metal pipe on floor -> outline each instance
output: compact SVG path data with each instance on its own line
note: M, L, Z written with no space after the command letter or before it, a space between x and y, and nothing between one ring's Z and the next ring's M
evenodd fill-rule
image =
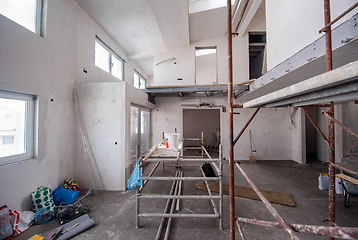
M238 229L239 232L242 240L245 240L245 237L243 232L239 223L240 222L236 220L236 222Z
M220 181L220 178L218 177L140 177L141 180L157 180L161 181L170 180L181 180L198 181Z
M340 15L334 19L334 20L327 24L326 25L326 26L322 28L319 32L320 33L324 32L328 30L328 26L329 27L339 20L340 19L351 11L358 6L358 2L356 3L351 7L344 12Z
M230 216L230 239L235 240L235 208L234 185L234 154L233 131L233 76L232 41L232 19L231 0L227 0L227 31L228 53L228 119L229 151L229 182Z
M167 224L166 232L165 233L164 240L168 240L171 226L172 221L172 217L169 217ZM175 206L175 202L176 202L173 198L171 207L170 212L169 214L173 214ZM178 192L178 185L179 187L178 181L175 182L177 182L175 187L174 194L172 195L176 196Z
M275 218L282 226L286 232L290 235L291 239L296 240L300 239L296 236L296 235L293 230L278 213L276 210L263 195L259 189L258 189L238 163L236 163L237 168L238 168L247 181L259 197L266 207Z
M218 215L219 215L217 210L213 199L211 198L213 197L211 191L210 187L207 181L204 181L206 185L207 190L209 195L212 206L214 210L214 213ZM205 175L205 174L203 170L201 168L201 171L203 175L204 177ZM219 196L215 196L219 198L221 197Z
M233 143L235 145L246 129L249 125L260 109L261 108L257 108L256 110L250 118L242 129L241 131L236 138Z
M329 142L327 138L316 123L315 122L307 111L304 107L300 107L310 121L316 129L321 136L322 136L324 140L327 144L328 146L329 144Z
M344 227L333 227L321 226L307 225L295 224L291 224L290 226L294 231L304 233L308 233L316 235L324 235L336 238L351 239L358 239L358 228ZM282 229L282 227L279 223L275 222L265 221L253 219L243 218L237 218L236 223L241 222L257 225L267 227L274 227L280 229Z
M353 136L357 138L358 138L358 134L354 132L349 128L344 125L333 117L326 112L324 111L322 111L321 114L338 125L343 129Z
M138 215L141 217L152 217L169 218L169 217L176 218L218 218L219 216L215 214L175 214L165 213L167 214L161 213L142 213Z
M161 220L157 233L155 240L159 240L160 238L161 233L164 225L165 218L163 217L162 216ZM172 195L174 191L176 181L173 181L170 192L170 195ZM170 199L168 199L164 210L164 212L165 214L168 210L170 202ZM178 172L177 170L175 176L178 176Z
M211 196L205 195L142 195L138 197L141 199L193 199L191 200L200 199L218 199L221 197L216 195Z
M177 159L175 158L171 159L155 158L150 158L145 162L178 162L203 162L203 159L201 158L181 158ZM205 159L205 162L218 162L221 160L219 159Z

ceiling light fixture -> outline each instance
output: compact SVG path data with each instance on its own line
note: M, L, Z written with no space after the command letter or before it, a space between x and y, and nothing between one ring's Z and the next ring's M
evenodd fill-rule
M158 65L168 61L174 61L177 59L174 57L170 58L169 58L161 61L155 64Z

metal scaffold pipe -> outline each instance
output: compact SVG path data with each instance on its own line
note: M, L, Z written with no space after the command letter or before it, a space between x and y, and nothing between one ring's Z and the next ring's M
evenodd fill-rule
M233 93L232 86L233 82L232 53L232 17L231 4L231 0L227 0L227 32L228 54L228 116L229 138L229 191L230 197L229 195L230 201L230 239L235 240L235 209L234 188L234 163L233 154L234 150L233 137Z

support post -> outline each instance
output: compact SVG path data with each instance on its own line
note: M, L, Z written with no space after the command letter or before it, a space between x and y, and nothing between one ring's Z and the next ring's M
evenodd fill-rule
M328 174L329 180L328 178L329 184L329 218L328 216L330 226L334 227L335 219L335 167L331 164L329 164ZM335 163L335 144L334 127L334 123L333 121L329 119L328 121L329 141L329 162L331 163ZM330 107L328 107L328 111L331 116L334 116L334 104L332 101ZM335 238L331 238L329 239L333 239Z
M256 115L260 109L261 108L257 108L256 110L247 122L241 131L236 138L233 143L235 145L248 126Z
M358 134L354 132L349 128L345 126L340 122L333 117L328 114L327 112L323 111L320 113L338 125L342 128L347 132L353 136L357 138L358 138Z
M335 218L335 170L334 165L330 164L328 169L329 193L329 223L330 226L334 226ZM327 26L325 34L326 56L326 73L332 70L332 54L331 31L331 26ZM334 122L329 119L328 121L329 143L329 162L331 163L335 163L335 147L334 126ZM330 0L324 0L324 19L326 27L331 21L330 14ZM328 108L328 113L334 118L334 103L330 101L330 105ZM335 239L331 237L328 239L332 240Z
M319 133L323 138L325 142L329 145L329 142L327 138L316 123L314 121L310 115L305 108L306 107L300 107L310 121Z
M229 136L229 188L230 210L230 239L235 240L235 210L234 187L234 154L233 131L233 88L232 83L233 85L232 50L232 19L231 0L227 0L227 31L228 53L228 122L229 132L228 130Z

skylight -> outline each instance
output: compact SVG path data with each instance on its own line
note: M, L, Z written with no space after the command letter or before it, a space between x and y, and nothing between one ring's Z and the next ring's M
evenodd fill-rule
M228 6L227 5L227 0L189 0L189 14L205 11L219 8ZM234 5L236 1L237 0L232 0L232 5Z
M216 49L212 49L208 48L209 49L197 49L196 51L196 55L197 57L200 56L212 54L216 53Z

